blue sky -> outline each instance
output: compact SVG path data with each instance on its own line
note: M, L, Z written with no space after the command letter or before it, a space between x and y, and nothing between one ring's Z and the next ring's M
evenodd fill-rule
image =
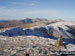
M75 0L0 0L0 20L5 20L10 19L8 20L17 19L32 18L43 18L52 19L56 19L71 20L75 20Z

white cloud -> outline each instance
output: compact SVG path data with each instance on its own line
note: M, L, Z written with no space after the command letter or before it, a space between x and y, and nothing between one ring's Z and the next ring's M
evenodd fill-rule
M14 5L18 6L16 5L21 6L33 6L37 4L33 2L28 3L30 2L26 3L28 2L9 2L13 5Z
M31 10L26 11L28 10L16 9L10 9L3 7L1 8L0 9L0 19L22 19L28 17L34 18L38 17L43 18L64 18L65 16L64 17L65 13L63 11L53 10L33 10L29 11Z

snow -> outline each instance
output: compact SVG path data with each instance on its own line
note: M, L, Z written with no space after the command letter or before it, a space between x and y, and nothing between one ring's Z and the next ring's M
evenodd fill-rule
M59 22L51 24L44 26L40 26L32 27L28 29L22 29L19 27L12 28L4 31L0 33L0 35L7 36L11 36L9 37L14 36L22 36L26 35L29 36L27 35L34 36L43 37L48 38L52 38L60 36L58 35L63 35L63 38L71 38L72 36L73 35L65 30L71 30L66 26L64 25L69 25L67 26L71 25L75 25L75 23L73 22L62 21L60 22Z
M67 25L70 26L70 25L75 25L75 23L74 22L61 21L61 22L58 22L53 24L50 24L45 26L36 26L36 27L32 27L28 29L23 29L19 27L12 28L4 31L6 31L0 32L0 35L2 35L2 36L9 36L9 37L13 37L13 36L29 36L31 37L34 38L35 35L37 38L39 37L41 39L42 38L43 39L43 38L47 38L47 39L49 38L51 44L54 44L54 42L52 41L57 40L57 39L59 35L62 35L63 36L64 42L66 45L68 45L67 47L67 50L72 50L72 51L75 51L74 49L75 49L75 41L71 37L72 37L72 33L67 32L66 30L70 30L68 27L64 26ZM48 34L48 30L50 33ZM69 45L69 44L72 44L72 45ZM68 47L71 46L71 47ZM72 29L71 29L72 30ZM35 40L36 40L36 39Z
M71 44L68 44L67 47L67 51L75 51L75 45Z
M64 25L69 25L67 26L71 25L75 25L75 23L73 22L62 21L60 22L59 22L51 24L44 26L40 26L32 27L28 29L21 29L20 27L16 27L14 28L8 29L0 33L0 35L7 36L11 36L9 37L14 36L22 36L26 35L29 36L27 35L34 36L42 37L49 38L54 38L60 36L58 35L63 35L63 38L71 38L72 36L73 35L65 30L71 30L66 26Z
M7 36L11 37L12 36L24 35L25 35L25 32L19 27L14 27L16 28L12 28L8 30L7 30L4 32L0 33L0 35Z
M69 29L64 25L75 25L75 22L67 21L61 21L53 24L47 25L50 26L54 26L54 28L56 28L60 27L64 29Z
M47 27L38 27L34 28L24 29L24 30L19 27L14 27L16 28L12 28L3 32L0 33L0 35L12 37L10 36L25 36L23 35L30 36L35 36L48 38L53 37L51 36L47 33L49 31L45 28Z

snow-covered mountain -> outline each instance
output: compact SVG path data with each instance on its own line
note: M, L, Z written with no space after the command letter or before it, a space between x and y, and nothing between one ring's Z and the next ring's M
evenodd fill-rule
M23 29L19 27L14 27L16 28L9 29L5 31L0 33L0 35L12 37L10 36L25 36L23 35L28 36L30 35L31 37L32 35L35 36L47 38L50 38L57 39L58 36L61 35L64 37L62 38L69 39L75 39L75 35L73 34L75 34L74 30L69 26L74 25L75 25L75 23L73 22L72 22L63 21L59 22L51 24L44 26L40 26L32 27L27 29Z
M72 35L73 34L68 31L72 31L71 32L74 30L70 28L72 27L69 26L74 25L75 25L75 23L74 22L70 22L62 21L60 22L59 22L47 25L43 26L37 26L26 29L23 29L19 27L16 27L6 30L5 31L0 33L0 35L7 36L12 36L25 35L32 35L46 37L50 37L51 36L58 37L58 35L63 35L64 39L65 38L75 37Z
M64 44L67 46L67 49L65 49L70 51L73 50L74 52L75 48L74 50L75 46L75 29L74 29L70 26L75 25L75 22L63 21L59 21L59 22L47 25L43 26L37 26L26 29L23 29L19 27L16 27L5 30L2 32L0 32L0 36L4 36L13 37L13 38L19 36L31 36L31 37L35 36L39 38L41 37L42 38L46 38L54 40L57 40L59 35L62 35ZM68 46L73 46L71 47Z

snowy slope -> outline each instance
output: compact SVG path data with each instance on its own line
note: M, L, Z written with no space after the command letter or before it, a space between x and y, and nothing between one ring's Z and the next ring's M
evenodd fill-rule
M28 29L22 29L20 27L15 27L15 28L9 29L5 31L0 33L0 35L3 35L3 36L18 36L18 35L21 36L21 35L35 35L35 36L48 37L48 38L51 38L51 37L58 37L59 35L63 35L63 38L70 38L73 37L71 33L67 32L68 30L72 30L69 27L66 27L71 25L75 25L75 23L74 22L66 22L66 21L61 21L61 22L54 23L49 25L46 25L46 26L37 26L37 27L33 27ZM66 25L67 25L67 26Z
M0 35L7 36L11 37L12 36L24 35L25 35L24 31L19 27L14 27L16 28L12 28L8 30L7 30L4 32L0 33Z
M12 28L4 31L2 32L0 32L0 35L5 36L13 37L14 36L31 36L31 37L35 36L41 38L39 37L43 38L47 38L55 40L57 40L58 36L61 35L62 35L64 40L64 44L67 45L67 49L65 50L70 50L68 51L73 50L75 51L75 40L72 39L72 36L74 38L75 37L75 33L72 33L74 30L73 31L70 27L70 25L75 25L75 23L73 22L62 21L60 22L59 22L51 24L44 26L38 26L27 29L23 29L19 27ZM68 46L72 46L72 48L70 47ZM68 31L69 31L69 32L68 33ZM74 35L73 36L73 34L74 34ZM70 44L72 45L69 45ZM71 32L71 33L70 33L70 32Z

